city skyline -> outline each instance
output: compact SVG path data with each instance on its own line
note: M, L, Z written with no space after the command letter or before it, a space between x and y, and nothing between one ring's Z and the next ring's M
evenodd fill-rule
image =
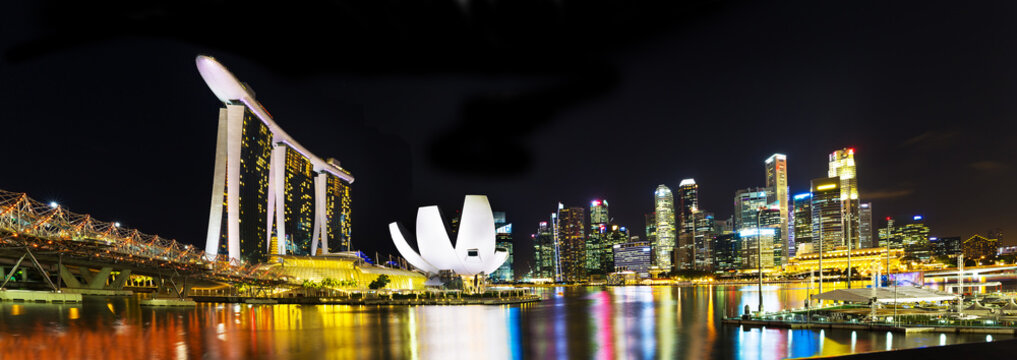
M1012 182L1017 174L1017 2L896 1L838 2L472 0L281 2L77 2L43 1L5 3L0 21L0 276L0 358L177 358L582 359L985 358L1017 346L1017 211Z
M359 178L353 197L352 248L395 254L387 244L386 223L414 217L411 210L424 203L454 208L463 194L485 193L524 230L543 220L558 201L573 205L609 198L615 220L639 233L651 204L645 196L659 183L675 189L683 178L697 179L700 206L725 219L733 190L765 185L760 162L774 152L787 155L789 194L807 192L809 180L825 175L830 151L851 146L858 152L859 191L873 209L874 230L887 215L902 220L920 212L928 218L934 232L961 237L995 228L1013 233L1012 195L1004 181L1016 171L1006 146L1017 114L1008 104L1017 94L1002 78L1017 61L1017 54L969 40L1007 33L1013 25L993 15L1010 11L985 5L971 9L966 19L977 18L982 27L924 35L908 30L955 20L955 13L930 8L930 17L887 23L870 14L854 14L872 23L871 32L846 32L857 19L843 14L819 23L804 19L816 35L858 45L857 54L887 56L888 62L860 61L810 36L783 38L767 49L755 49L755 36L786 37L789 31L767 25L766 18L789 20L802 13L825 9L822 4L765 6L744 4L697 14L714 22L662 29L650 41L631 32L622 44L599 48L594 57L603 66L588 69L596 84L572 87L574 57L550 66L551 76L507 60L495 62L507 75L490 77L457 61L448 66L467 70L462 77L449 76L430 63L397 65L413 75L371 70L356 62L339 62L343 67L301 66L301 50L265 58L235 49L229 42L195 43L186 35L169 42L145 36L114 37L110 42L86 39L79 47L53 45L32 34L35 23L13 22L11 28L24 30L25 36L3 38L4 65L0 70L5 102L0 117L16 120L13 130L32 135L7 140L10 151L33 148L32 156L11 158L10 168L37 169L3 177L3 188L24 192L198 246L206 236L208 195L214 166L215 120L207 111L219 105L193 70L193 55L214 54L249 82L293 136L317 153L340 158ZM465 141L471 151L449 150L440 144L491 135L493 148ZM933 63L928 54L942 54L944 46L969 55ZM965 195L946 203L939 197L945 184L965 190ZM489 135L468 125L483 121L508 125ZM488 165L471 168L460 157L481 153ZM566 156L567 151L595 145L597 156ZM147 173L156 162L160 174L139 179L118 175ZM543 54L544 47L517 46L526 54ZM483 42L465 48L499 54ZM773 119L780 119L783 135L770 134ZM703 41L683 38L688 30L703 34ZM814 54L807 66L801 65L801 52ZM152 98L162 99L173 106L152 107ZM617 141L596 140L607 129ZM533 97L554 99L550 105L532 102ZM60 162L60 167L39 167L41 161ZM116 172L96 165L104 161L116 166ZM732 26L758 35L724 31ZM25 51L42 40L38 53ZM924 41L900 43L911 35ZM750 51L768 59L740 56ZM55 97L65 106L50 106ZM521 124L518 119L541 119Z

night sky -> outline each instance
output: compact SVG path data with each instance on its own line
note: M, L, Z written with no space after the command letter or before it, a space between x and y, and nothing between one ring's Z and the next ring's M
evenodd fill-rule
M525 271L532 252L528 235L561 203L587 207L591 199L608 199L611 217L640 236L658 183L674 188L682 178L695 178L700 187L700 207L722 218L730 217L736 189L765 185L764 160L775 151L787 154L791 193L806 192L810 179L826 176L828 153L842 147L855 147L861 200L872 202L877 227L887 218L924 214L934 236L966 236L999 227L1008 235L1017 231L1016 144L1017 138L1017 2L839 2L785 1L773 3L710 1L462 1L334 1L317 8L263 7L241 2L13 2L0 7L0 187L151 233L203 246L210 198L219 102L200 78L193 62L197 54L213 55L253 89L280 126L318 156L338 158L353 174L353 244L366 252L394 253L385 224L398 220L411 225L418 205L440 204L447 215L460 208L464 194L488 194L493 207L515 224L516 271Z

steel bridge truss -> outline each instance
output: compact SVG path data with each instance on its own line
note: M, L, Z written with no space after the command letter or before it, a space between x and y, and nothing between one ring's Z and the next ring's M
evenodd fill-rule
M233 283L277 283L281 276L272 268L229 258L224 254L212 259L207 258L204 251L193 246L155 235L144 234L137 230L121 227L118 223L96 220L89 215L71 212L58 205L39 202L22 193L11 192L0 189L0 250L9 250L24 253L21 249L29 249L36 254L57 254L61 257L92 261L105 264L118 264L138 269L147 269L152 273L174 273L214 281Z

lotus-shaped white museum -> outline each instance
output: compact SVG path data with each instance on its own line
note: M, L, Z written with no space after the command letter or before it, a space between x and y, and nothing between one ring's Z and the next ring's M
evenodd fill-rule
M396 221L389 224L390 234L397 249L406 261L415 267L429 273L436 274L442 270L453 270L456 274L471 276L479 274L491 274L507 259L508 253L503 249L496 248L494 219L488 199L485 195L466 195L458 230L458 236L454 248L451 242L439 210L436 205L418 207L416 221L416 236L419 253L409 246L401 226Z

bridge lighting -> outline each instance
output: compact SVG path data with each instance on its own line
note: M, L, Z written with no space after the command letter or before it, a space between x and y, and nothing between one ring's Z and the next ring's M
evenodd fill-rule
M122 225L118 222L114 222L113 226L114 225L115 227L119 227Z
M56 202L50 202L49 205L52 208L56 208L60 205Z

